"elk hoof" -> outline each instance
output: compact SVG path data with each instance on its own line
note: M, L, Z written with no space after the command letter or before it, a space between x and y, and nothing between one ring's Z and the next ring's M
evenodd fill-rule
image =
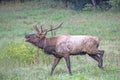
M97 66L101 69L104 69L104 67L100 65Z

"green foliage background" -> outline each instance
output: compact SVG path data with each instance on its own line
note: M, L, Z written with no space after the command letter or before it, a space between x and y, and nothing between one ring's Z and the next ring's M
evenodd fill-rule
M56 7L50 6L56 3L50 2L48 1L47 3L43 1L42 3L30 2L12 4L0 5L0 80L69 80L119 80L120 78L119 74L120 74L120 42L120 13L118 9L116 12L112 10L106 11L95 10L91 11L74 11L68 8L63 7L60 3ZM73 75L71 77L68 73L64 60L62 60L56 68L53 76L50 76L49 73L51 69L52 64L53 56L50 56L46 55L39 49L30 44L26 43L24 40L24 35L27 34L31 33L35 33L32 27L33 24L37 24L39 25L44 24L44 28L49 29L51 24L57 25L58 24L62 22L64 22L63 27L56 31L55 30L56 34L61 34L82 35L91 35L96 36L100 38L101 42L99 49L105 50L105 54L103 59L104 61L104 70L100 70L97 66L97 62L92 59L87 55L83 56L71 56L71 63ZM39 54L38 58L39 64L35 64L35 57L36 53L40 53ZM47 37L51 37L51 33L47 33Z
M113 6L120 7L120 0L110 0L111 4L113 4Z

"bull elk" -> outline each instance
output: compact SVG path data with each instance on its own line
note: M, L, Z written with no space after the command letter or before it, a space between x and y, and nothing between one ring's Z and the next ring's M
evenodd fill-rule
M25 35L26 41L27 42L28 42L34 45L43 50L43 52L47 54L55 56L54 57L54 62L52 66L51 72L50 74L52 75L54 70L56 66L59 62L62 59L60 58L64 58L66 62L69 73L70 74L72 74L71 70L70 61L70 55L83 55L87 54L91 57L98 62L98 66L99 68L103 68L103 59L102 59L104 52L104 50L98 50L98 48L100 41L97 37L85 35L76 35L72 36L74 35L64 34L58 35L48 38L46 36L47 33L53 30L55 30L61 27L63 23L60 24L60 25L56 27L52 27L52 28L48 30L46 29L44 30L41 25L41 30L39 30L37 26L33 26L37 33L33 34L31 34Z

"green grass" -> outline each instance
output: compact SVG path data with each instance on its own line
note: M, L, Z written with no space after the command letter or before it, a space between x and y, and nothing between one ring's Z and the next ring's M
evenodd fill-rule
M120 42L120 12L115 12L109 11L105 12L97 11L79 11L77 12L69 9L65 9L61 7L51 8L50 4L46 7L43 7L49 3L44 4L44 5L40 3L30 3L26 2L28 3L16 4L0 5L0 80L119 80L120 78L119 74L120 74ZM71 77L68 73L64 60L62 60L56 68L53 76L49 75L51 69L53 56L50 56L46 55L39 50L35 47L25 42L24 41L24 35L28 33L34 33L33 27L32 29L33 24L37 24L39 25L44 24L44 28L50 29L50 24L52 24L57 25L62 22L64 22L64 23L61 29L55 31L57 35L58 34L62 34L67 33L73 35L91 35L99 37L101 40L100 49L105 50L104 61L104 70L99 69L97 66L97 62L92 59L87 55L83 56L77 56L71 57L71 65L73 74ZM33 64L34 59L34 54L38 51L39 53L39 64L37 65ZM47 37L50 37L51 35L52 34L48 33ZM31 57L33 61L29 60ZM31 63L28 62L30 61Z

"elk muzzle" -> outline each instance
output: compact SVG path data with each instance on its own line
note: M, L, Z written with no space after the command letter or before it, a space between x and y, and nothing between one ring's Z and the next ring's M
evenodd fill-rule
M27 40L24 41L28 42L30 38L30 35L25 35L25 39Z

